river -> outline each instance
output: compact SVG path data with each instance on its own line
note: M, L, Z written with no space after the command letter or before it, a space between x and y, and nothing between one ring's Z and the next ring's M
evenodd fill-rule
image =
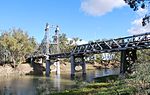
M50 77L41 76L39 77L35 76L31 76L13 77L1 77L0 80L0 95L38 95L36 94L43 90L50 91L59 91L74 88L77 86L75 81L73 80L71 80L70 75L68 72L67 74L63 74L57 75L53 74L52 73ZM108 75L119 74L119 69L117 68L113 69L109 69L95 70L87 70L87 72L86 76L82 77L82 73L77 71L75 79L81 80L86 82L90 82L94 79L92 78L106 76Z

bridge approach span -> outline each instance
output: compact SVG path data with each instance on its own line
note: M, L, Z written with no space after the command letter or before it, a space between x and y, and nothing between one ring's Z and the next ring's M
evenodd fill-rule
M125 50L129 50L136 49L136 50L141 49L149 49L150 47L150 32L148 33L147 33L136 35L120 38L114 39L113 39L105 41L91 42L87 44L79 45L75 46L72 50L72 51L64 53L54 54L49 54L49 58L55 59L56 58L68 58L72 55L70 54L76 55L85 54L89 54L93 53L94 54L110 52L117 52ZM42 58L46 57L42 54L40 55L34 55L31 57L36 58Z
M72 51L65 53L53 54L49 54L48 56L50 61L51 59L64 58L70 58L71 62L71 75L74 75L75 73L75 69L76 63L80 63L75 61L76 58L81 58L81 62L80 62L82 66L83 72L83 74L86 73L85 68L86 68L85 66L84 57L88 54L96 54L110 52L121 52L121 58L120 73L124 74L135 61L137 58L136 54L136 50L143 49L150 49L150 32L142 34L140 34L126 37L114 39L103 41L91 42L87 44L79 45L75 46L72 50ZM28 58L28 60L34 61L32 60L34 59L43 58L47 57L46 56L42 54L40 55L35 55ZM49 68L49 65L46 67ZM46 71L49 72L49 71L50 70Z

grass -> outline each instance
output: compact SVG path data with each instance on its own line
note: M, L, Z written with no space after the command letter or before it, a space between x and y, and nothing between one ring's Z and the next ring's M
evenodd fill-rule
M126 85L124 81L120 80L113 81L115 80L113 79L117 79L119 77L116 75L111 75L113 76L109 76L101 78L96 78L96 81L94 83L90 83L84 87L77 88L75 89L67 90L60 92L55 92L49 94L51 95L130 95L135 93L136 91L137 90L133 87ZM104 80L108 80L104 82L101 81ZM109 83L108 81L109 79ZM102 82L99 82L100 81Z
M119 86L114 86L108 83L104 84L106 83L101 83L94 85L91 84L86 87L77 89L67 90L62 92L56 93L51 93L51 95L129 95L134 93L135 91L135 89L131 87L122 86L121 84L121 86L117 85Z
M109 82L111 79L111 81L114 80L114 81L118 79L119 77L119 75L108 75L110 76L105 76L96 78L94 79L96 83L97 82Z

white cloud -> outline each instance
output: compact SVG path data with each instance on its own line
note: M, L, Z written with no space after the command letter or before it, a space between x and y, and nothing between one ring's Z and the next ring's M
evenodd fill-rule
M88 14L94 16L99 16L104 15L109 12L110 12L114 9L116 8L120 8L126 5L124 1L125 0L83 0L81 4L81 7L82 11L83 11Z
M150 24L145 25L147 26L142 26L141 23L142 23L142 19L136 19L136 20L132 22L132 26L128 31L129 33L134 34L138 34L143 33L150 32Z
M148 11L147 7L146 9L139 8L136 13L139 15L137 16L143 17L141 16L145 16L145 15Z
M87 44L88 42L84 40L80 41L77 41L77 45Z
M75 44L74 40L72 43L73 45L77 44L78 45L87 44L88 42L84 40L80 40L82 41L78 40ZM73 39L72 38L68 38L68 41L72 41Z
M131 34L138 34L143 33L150 32L150 23L145 26L142 26L142 19L144 16L148 11L147 9L143 10L145 9L139 9L137 12L137 14L139 18L138 18L131 22L132 27L127 31Z

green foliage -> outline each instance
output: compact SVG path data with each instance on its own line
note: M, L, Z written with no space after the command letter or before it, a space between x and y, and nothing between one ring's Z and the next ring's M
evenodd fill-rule
M106 76L95 78L95 82L109 82L111 80L117 80L119 76L117 75L108 75L110 76Z
M104 83L100 82L102 83L92 83L86 86L88 88L99 88L104 87L108 87L113 86L109 83Z
M138 92L139 93L146 94L150 93L150 92L147 91L150 91L150 70L149 72L150 68L150 63L148 62L144 63L136 63L134 66L135 71L134 74L131 75L132 79L128 80L131 85L132 83L132 86L136 87L136 88Z
M109 82L102 82L98 83L100 82L96 83L98 82L90 83L88 84L83 87L78 88L69 90L67 90L59 92L53 92L49 94L52 95L129 95L136 94L134 93L138 90L134 89L136 88L132 86L127 84L124 80L120 80L116 79L115 81L113 80L109 80ZM113 77L117 77L118 79L118 76L106 76L108 77L104 77L106 78L110 77L110 79Z
M31 39L23 30L19 29L12 29L10 30L5 32L1 34L0 39L0 44L1 48L2 48L9 54L9 58L8 58L9 60L14 62L14 64L16 63L20 63L25 60L25 56L29 55L30 53L34 52L35 46L36 48L36 43L34 38L32 37Z
M139 7L143 9L144 9L149 6L150 2L150 0L124 0L126 4L127 3L130 7L131 8L135 11L136 11L140 8ZM145 17L143 18L142 25L144 26L148 23L150 23L150 15L149 14L145 14ZM147 8L148 10L149 12L149 8Z
M130 86L127 86L123 84L121 86L119 82L117 83L114 82L115 85L114 85L111 83L96 83L90 84L85 87L79 88L81 89L76 89L68 90L57 93L56 92L54 93L49 94L51 95L129 95L134 94L136 90L134 90L136 89Z
M147 49L143 50L139 50L137 51L138 61L140 63L144 63L150 61L150 49Z
M59 43L60 53L69 52L71 51L74 46L72 43L74 42L71 40L72 41L68 40L68 39L66 35L66 34L63 33L59 35ZM57 47L56 49L57 45L55 44L50 44L50 47L51 53L55 54L53 53L57 53ZM52 42L51 41L51 43L52 43Z
M146 49L147 50L140 50L137 52L138 56L138 59L136 63L134 63L133 67L134 71L133 74L129 75L130 79L127 79L128 83L129 82L128 84L133 85L131 86L136 87L137 91L137 93L142 94L140 95L144 95L150 93L150 55L149 57L150 53L150 50Z
M37 85L36 92L37 90L37 95L49 95L47 94L57 92L57 90L55 90L55 89L51 87L52 86L48 84L51 84L50 81L51 83L50 79L37 79L39 83Z
M63 35L62 33L59 37L60 43L60 51L63 52L70 52L74 46L73 44L72 46L72 42L68 40L67 36L65 36L67 35L63 33Z
M130 7L131 8L135 11L137 11L139 8L140 6L143 10L146 6L145 4L148 4L147 3L150 2L149 0L129 0L124 0L126 4L127 3ZM148 2L146 3L146 2L147 1Z

